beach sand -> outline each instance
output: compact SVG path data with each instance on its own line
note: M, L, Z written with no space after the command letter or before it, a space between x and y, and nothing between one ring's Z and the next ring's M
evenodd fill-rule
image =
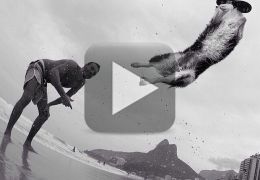
M44 179L53 180L62 179L66 180L75 179L79 180L83 179L94 180L117 180L132 179L122 175L115 174L83 164L54 151L38 143L34 142L33 147L37 153L32 152L23 147L23 143L26 137L14 129L12 135L12 141L10 142L5 138L3 138L4 127L7 125L0 120L0 137L1 141L0 166L0 180L17 180L15 179L23 180L27 180Z
M39 179L44 180L58 180L56 179L69 180L73 179L82 180L118 180L141 179L135 176L128 176L127 173L111 166L99 164L98 162L85 154L78 151L72 152L73 146L66 144L66 142L59 139L42 128L34 138L32 145L36 153L22 147L32 123L30 120L22 116L18 121L13 129L11 139L5 138L3 134L12 108L13 107L0 98L0 143L1 141L0 150L0 180L35 180Z

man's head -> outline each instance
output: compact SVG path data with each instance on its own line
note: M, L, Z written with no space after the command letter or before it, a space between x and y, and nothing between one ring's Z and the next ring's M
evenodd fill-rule
M82 69L83 69L83 75L84 79L89 79L96 75L99 71L100 69L100 65L98 63L92 62L90 62L86 64L85 65Z

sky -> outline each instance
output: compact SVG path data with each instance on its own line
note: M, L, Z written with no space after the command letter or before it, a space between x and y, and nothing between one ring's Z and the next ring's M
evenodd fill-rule
M253 154L259 152L260 146L259 140L260 94L259 72L258 68L259 62L257 58L260 45L260 26L258 22L259 15L259 1L249 0L254 9L249 14L245 14L247 21L244 32L244 37L231 55L222 62L209 69L204 73L192 84L186 88L176 90L176 117L175 122L171 129L162 133L137 135L105 134L93 132L85 125L84 116L84 98L82 89L74 98L72 111L62 106L58 106L51 109L51 118L43 127L70 144L74 144L81 149L95 149L100 148L127 151L148 151L165 138L178 146L178 156L198 172L203 169L238 169L241 161ZM1 0L0 13L0 52L1 56L0 77L1 82L0 91L0 96L13 105L21 95L25 71L29 62L41 58L57 59L66 58L71 58L83 65L86 50L93 44L108 42L155 42L164 43L176 51L182 50L192 44L208 23L213 14L216 5L214 0L130 0L73 0L40 0L36 1L28 0L21 1L15 0ZM30 105L23 114L32 119L38 114L35 106ZM53 88L48 86L50 100L56 98L57 94Z

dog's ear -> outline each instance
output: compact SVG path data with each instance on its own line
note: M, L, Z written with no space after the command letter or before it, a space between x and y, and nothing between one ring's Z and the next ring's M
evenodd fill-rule
M248 2L246 2L241 0L237 0L233 2L233 6L237 8L240 12L245 13L249 13L252 9L251 3L250 5Z

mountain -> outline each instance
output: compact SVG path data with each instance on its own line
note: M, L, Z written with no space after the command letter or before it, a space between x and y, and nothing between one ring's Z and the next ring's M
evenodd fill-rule
M198 174L203 177L207 180L220 180L218 179L225 180L232 180L236 179L237 175L238 177L238 173L237 173L233 170L223 171L211 170L203 170Z
M204 179L199 175L188 165L177 157L177 146L174 144L170 144L166 139L161 142L152 150L146 153L140 152L121 152L108 150L104 150L100 149L89 151L85 151L88 155L100 161L105 162L111 165L121 169L129 173L133 173L143 177L151 177L149 178L158 177L164 177L167 175L179 179L196 179L194 178Z

